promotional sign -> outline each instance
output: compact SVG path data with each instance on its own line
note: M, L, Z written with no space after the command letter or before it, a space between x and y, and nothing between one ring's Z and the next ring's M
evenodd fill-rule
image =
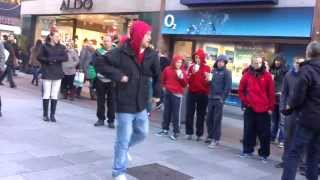
M189 6L199 6L208 5L225 4L278 4L278 0L181 0L181 4L183 4Z
M304 8L277 8L255 9L239 9L217 10L176 11L168 11L164 17L163 22L162 33L170 35L198 35L221 36L235 36L278 37L294 37L309 38L311 34L313 15L313 7L308 7Z

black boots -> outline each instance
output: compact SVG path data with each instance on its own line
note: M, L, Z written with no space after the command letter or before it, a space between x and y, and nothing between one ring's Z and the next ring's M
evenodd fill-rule
M55 115L57 103L57 100L51 100L51 106L50 119L48 116L49 103L49 99L43 99L43 120L45 121L49 121L56 122Z
M57 100L51 100L51 108L50 119L52 122L56 122L55 115L57 103Z
M48 116L48 111L49 103L49 99L43 99L43 120L45 121L49 121L50 120Z

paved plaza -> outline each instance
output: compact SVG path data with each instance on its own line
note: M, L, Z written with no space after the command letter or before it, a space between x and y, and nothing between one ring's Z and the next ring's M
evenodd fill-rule
M42 111L40 93L40 88L29 85L30 77L19 73L18 81L18 89L10 89L6 86L0 86L0 92L3 102L3 116L0 120L0 180L112 180L111 173L113 150L113 146L115 138L115 130L111 130L106 127L98 128L92 125L96 121L95 112L95 104L86 100L72 102L60 101L58 105L57 116L57 123L42 122ZM240 143L242 123L241 119L224 118L223 138L222 145L213 150L207 148L204 142L188 141L182 137L175 143L168 138L154 136L159 129L160 113L156 112L153 116L149 137L145 142L130 151L133 159L129 167L134 167L148 164L157 163L191 176L196 180L279 180L281 175L281 170L273 167L280 161L281 152L278 147L273 147L271 159L266 165L256 159L241 159L238 155L241 149ZM129 179L134 180L135 178L130 175ZM305 178L298 176L299 180Z

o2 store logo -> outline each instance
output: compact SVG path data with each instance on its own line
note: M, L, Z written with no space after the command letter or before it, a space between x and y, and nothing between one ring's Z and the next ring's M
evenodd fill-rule
M177 24L175 22L175 17L171 14L169 14L165 16L164 23L165 27L170 28L174 30L176 29Z

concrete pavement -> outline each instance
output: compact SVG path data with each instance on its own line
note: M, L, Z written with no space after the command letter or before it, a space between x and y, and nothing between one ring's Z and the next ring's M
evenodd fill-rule
M3 102L3 116L0 120L0 180L111 180L111 171L113 152L113 145L115 137L115 130L111 130L105 127L100 128L92 127L95 120L95 103L84 100L72 102L62 101L58 103L57 117L58 123L48 123L42 121L42 108L39 88L31 87L28 83L31 77L20 74L17 79L18 89L10 89L6 87L0 86L0 92ZM163 137L158 137L154 135L159 129L159 119L161 114L155 112L151 126L150 135L144 143L131 150L134 162L130 163L130 167L154 163L158 163L191 176L198 180L235 180L239 179L252 180L273 180L280 179L281 171L273 166L279 161L281 153L278 148L274 147L271 159L266 165L255 159L242 159L238 157L241 147L239 141L241 134L242 122L237 119L224 118L222 145L213 150L207 148L204 142L188 141L182 138L176 142ZM296 179L305 179L300 176ZM128 179L135 179L133 176Z

